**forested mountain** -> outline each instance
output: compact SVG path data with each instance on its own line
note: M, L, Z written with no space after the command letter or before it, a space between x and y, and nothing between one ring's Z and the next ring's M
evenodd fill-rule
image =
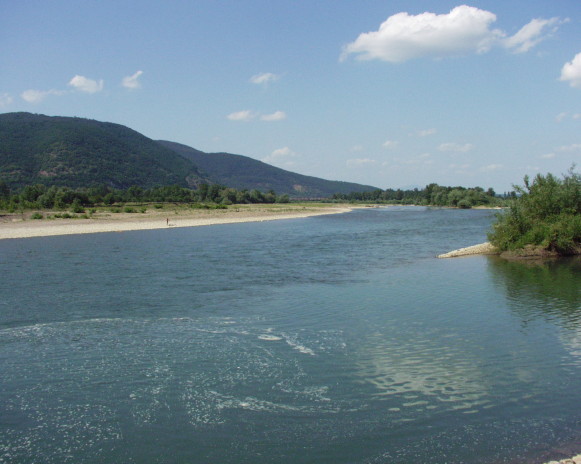
M80 118L62 117L52 117L27 113L0 114L0 181L4 181L10 188L17 189L25 185L38 184L64 186L75 188L102 185L123 189L135 185L145 188L175 184L186 187L194 187L205 181L199 174L194 164L165 147L135 131L121 125Z
M160 186L175 185L194 188L204 183L217 184L242 190L275 191L278 195L287 194L294 197L329 197L335 193L376 190L374 187L345 182L329 181L286 171L244 156L225 153L207 154L184 145L165 141L154 141L133 130L121 125L80 118L56 117L26 113L0 113L0 181L13 190L18 190L27 185L39 184L79 188L104 185L117 189L126 189L132 185L147 189Z
M206 176L213 182L241 190L245 189L250 190L256 189L265 192L273 189L277 194L287 194L291 196L317 198L329 197L335 193L366 192L376 190L376 187L346 182L325 180L320 178L303 175L284 170L245 156L227 153L206 153L178 143L166 141L158 141L164 146L173 150L177 153L190 160L198 167L202 175Z

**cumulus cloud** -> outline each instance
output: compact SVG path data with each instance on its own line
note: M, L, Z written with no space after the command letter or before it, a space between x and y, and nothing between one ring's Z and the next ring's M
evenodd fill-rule
M346 161L347 166L352 167L362 166L367 165L372 165L376 163L376 160L371 159L367 158L357 158L353 159L350 159Z
M278 80L280 76L272 73L262 73L254 75L250 79L251 83L260 85L263 84L267 84L274 81Z
M139 81L140 76L144 73L140 70L133 74L134 75L124 77L122 81L122 85L126 88L131 89L137 89L141 87L141 83Z
M0 108L6 107L10 105L13 101L13 97L9 94L7 93L3 93L5 94L0 94Z
M275 164L281 166L281 165L289 167L295 164L293 160L298 155L287 146L280 148L275 150L268 156L262 159L263 162L270 164Z
M393 149L397 147L399 143L398 141L390 140L386 140L382 145L384 148L389 149Z
M514 35L504 40L504 47L511 49L515 53L523 53L528 51L548 36L545 33L546 29L552 26L552 31L556 31L559 26L568 20L561 20L557 17L549 19L534 19L524 26Z
M560 112L556 117L556 121L560 123L561 122L565 119L567 118L568 114L565 112Z
M80 75L76 75L69 81L68 85L71 86L77 90L88 93L96 93L102 91L104 86L104 81L102 80L96 81Z
M547 29L552 27L553 32L562 22L559 18L543 19L534 19L522 28L513 36L508 38L506 33L498 29L491 29L492 24L497 20L495 13L465 5L453 8L448 14L437 14L429 12L413 15L403 12L391 16L381 24L378 30L360 34L358 38L344 47L340 60L344 60L353 53L361 60L377 59L395 63L423 57L440 58L487 52L495 45L502 45L516 53L526 52L545 38Z
M469 143L464 144L460 144L452 142L444 143L439 145L438 150L444 152L449 152L466 153L470 151L475 147Z
M581 53L578 53L571 62L568 62L562 67L560 79L562 81L568 81L571 87L581 88Z
M39 103L45 99L48 95L54 95L58 96L63 94L65 92L53 89L45 91L37 90L33 89L29 89L21 93L21 98L29 103Z
M501 31L490 29L491 24L496 21L496 15L490 12L473 7L462 5L453 9L447 14L436 14L428 12L417 15L411 15L406 12L398 13L390 17L380 25L379 30L360 34L358 38L344 47L342 58L344 59L351 54L357 54L358 59L366 60L377 59L390 62L401 62L416 58L425 57L440 58L450 56L463 55L469 53L482 53L488 51L494 42L503 36Z
M250 110L241 110L243 111L234 112L227 115L227 119L231 120L232 121L239 121L246 122L251 120L255 118L257 114Z
M271 114L266 114L261 116L260 119L264 121L278 121L286 119L286 113L282 111L277 111Z

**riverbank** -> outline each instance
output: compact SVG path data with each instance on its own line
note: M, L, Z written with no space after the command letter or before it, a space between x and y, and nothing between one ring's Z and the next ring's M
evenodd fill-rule
M498 250L489 242L484 243L480 244L455 250L436 256L439 258L449 258L465 256L474 255L488 255L499 254Z
M566 459L565 459L558 461L550 461L545 464L581 464L581 454L580 454L573 457Z
M231 206L226 209L192 209L187 207L156 209L142 213L113 213L109 211L98 211L89 218L66 218L46 219L54 212L43 212L44 219L32 219L32 213L18 214L5 214L0 217L0 239L10 239L62 235L158 229L180 227L190 227L249 222L256 222L309 217L320 215L343 213L352 210L350 206L320 204L310 205L277 204L273 205L239 205Z

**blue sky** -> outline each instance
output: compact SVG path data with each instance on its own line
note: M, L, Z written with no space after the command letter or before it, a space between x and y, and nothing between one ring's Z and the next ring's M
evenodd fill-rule
M430 184L492 187L500 193L521 182L525 174L565 172L574 163L581 164L581 2L577 0L493 0L464 3L444 0L314 0L68 1L3 0L0 5L0 112L27 111L40 114L84 117L127 125L151 138L176 141L207 152L223 151L246 155L292 171L328 179L358 182L384 188L422 187Z

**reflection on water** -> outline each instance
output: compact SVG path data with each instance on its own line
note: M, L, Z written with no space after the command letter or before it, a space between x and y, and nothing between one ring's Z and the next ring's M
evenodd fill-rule
M578 327L581 316L581 257L565 258L554 260L519 260L511 261L491 256L489 260L490 273L499 288L503 289L511 307L522 319L524 323L540 318L565 327Z
M376 388L379 396L400 396L399 400L403 399L402 406L407 408L432 410L450 408L468 413L487 404L486 395L486 379L474 361L456 346L450 335L439 336L433 333L417 334L408 338L396 337L392 334L376 333L366 339L365 356L359 363L361 377Z
M496 284L500 288L506 293L509 308L520 317L525 328L539 320L543 320L561 328L559 339L564 347L573 358L574 363L581 365L581 257L574 257L551 260L521 260L511 261L495 258L489 259L490 273Z

